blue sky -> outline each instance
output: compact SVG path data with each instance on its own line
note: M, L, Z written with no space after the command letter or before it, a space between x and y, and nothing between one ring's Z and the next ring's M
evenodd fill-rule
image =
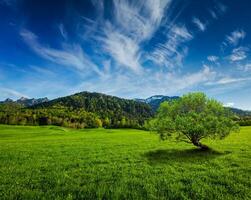
M147 0L130 1L126 0L82 0L53 0L0 0L0 101L8 97L15 99L22 97L47 97L51 99L81 91L95 91L127 98L143 98L158 94L169 95L181 95L187 92L202 91L230 106L251 110L251 25L251 1L247 0Z

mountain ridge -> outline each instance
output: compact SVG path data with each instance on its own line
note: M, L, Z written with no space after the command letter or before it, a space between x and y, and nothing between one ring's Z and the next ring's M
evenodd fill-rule
M20 98L15 101L10 98L5 99L4 101L0 101L0 104L9 103L16 103L22 106L27 107L35 105L46 102L50 101L47 97L41 98L36 98L38 99L33 98L29 98L31 99L24 97L22 97Z
M154 95L144 99L140 98L136 98L133 100L140 102L144 102L150 105L155 113L155 110L156 112L158 108L162 102L167 101L171 101L176 100L180 98L179 96L174 96L158 95ZM228 107L231 111L240 116L243 117L247 116L251 116L251 111L249 110L245 110L237 108L232 107Z
M67 98L83 94L88 95L91 99L91 96L101 97L102 96L108 98L113 98L119 100L131 101L135 101L139 103L143 103L147 104L151 107L153 112L156 112L160 104L165 101L171 101L176 100L180 98L179 96L156 95L151 96L147 98L137 98L131 99L123 98L111 95L108 95L103 93L93 92L84 91L82 92L76 93L71 95L65 96L50 100L46 97L42 98L35 99L37 98L28 98L22 97L18 99L15 101L9 98L3 101L0 101L0 104L9 103L15 103L24 107L29 107L33 108L44 107L53 103L58 102ZM251 111L232 107L229 108L235 113L240 116L251 116ZM66 106L70 107L74 107L69 101ZM94 110L89 109L87 104L86 106L85 104L85 108L87 108L87 111L91 111L92 112ZM76 106L79 108L83 108L83 103L82 106ZM100 102L103 103L105 102ZM95 112L97 111L96 109Z

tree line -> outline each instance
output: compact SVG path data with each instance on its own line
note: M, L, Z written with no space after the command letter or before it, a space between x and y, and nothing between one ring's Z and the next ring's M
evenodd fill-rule
M56 99L51 101L27 108L14 102L4 103L6 104L0 104L0 124L21 125L54 125L75 128L95 128L99 127L112 128L142 128L146 119L150 118L153 114L149 105L130 100L123 99L97 93L92 93L84 92L73 95Z
M145 128L144 124L146 121L154 116L153 109L148 104L134 101L97 93L82 92L69 96L60 98L47 102L46 102L29 107L25 107L15 102L11 102L0 104L0 124L21 125L53 125L76 128L95 128L99 127L110 128ZM251 116L236 116L235 119L241 126L246 126L251 125Z

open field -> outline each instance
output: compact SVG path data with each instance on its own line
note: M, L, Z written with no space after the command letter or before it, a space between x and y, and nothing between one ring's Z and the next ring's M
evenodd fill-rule
M118 130L93 129L77 130L55 127L39 127L5 126L1 125L0 130L0 199L122 199L243 199L251 199L251 127L242 127L240 133L233 134L224 140L215 142L209 141L203 141L215 150L210 152L200 152L190 144L167 141L160 142L158 136L144 131L128 129Z

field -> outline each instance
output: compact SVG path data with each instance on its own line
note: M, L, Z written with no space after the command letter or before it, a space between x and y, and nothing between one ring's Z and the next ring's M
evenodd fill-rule
M0 128L0 199L122 199L231 199L251 199L251 127L242 127L240 133L233 134L224 140L214 142L209 140L203 141L215 150L208 152L201 152L189 144L170 141L161 142L157 135L144 131L128 129L115 130L95 129L76 130L50 126L44 127L2 126Z

